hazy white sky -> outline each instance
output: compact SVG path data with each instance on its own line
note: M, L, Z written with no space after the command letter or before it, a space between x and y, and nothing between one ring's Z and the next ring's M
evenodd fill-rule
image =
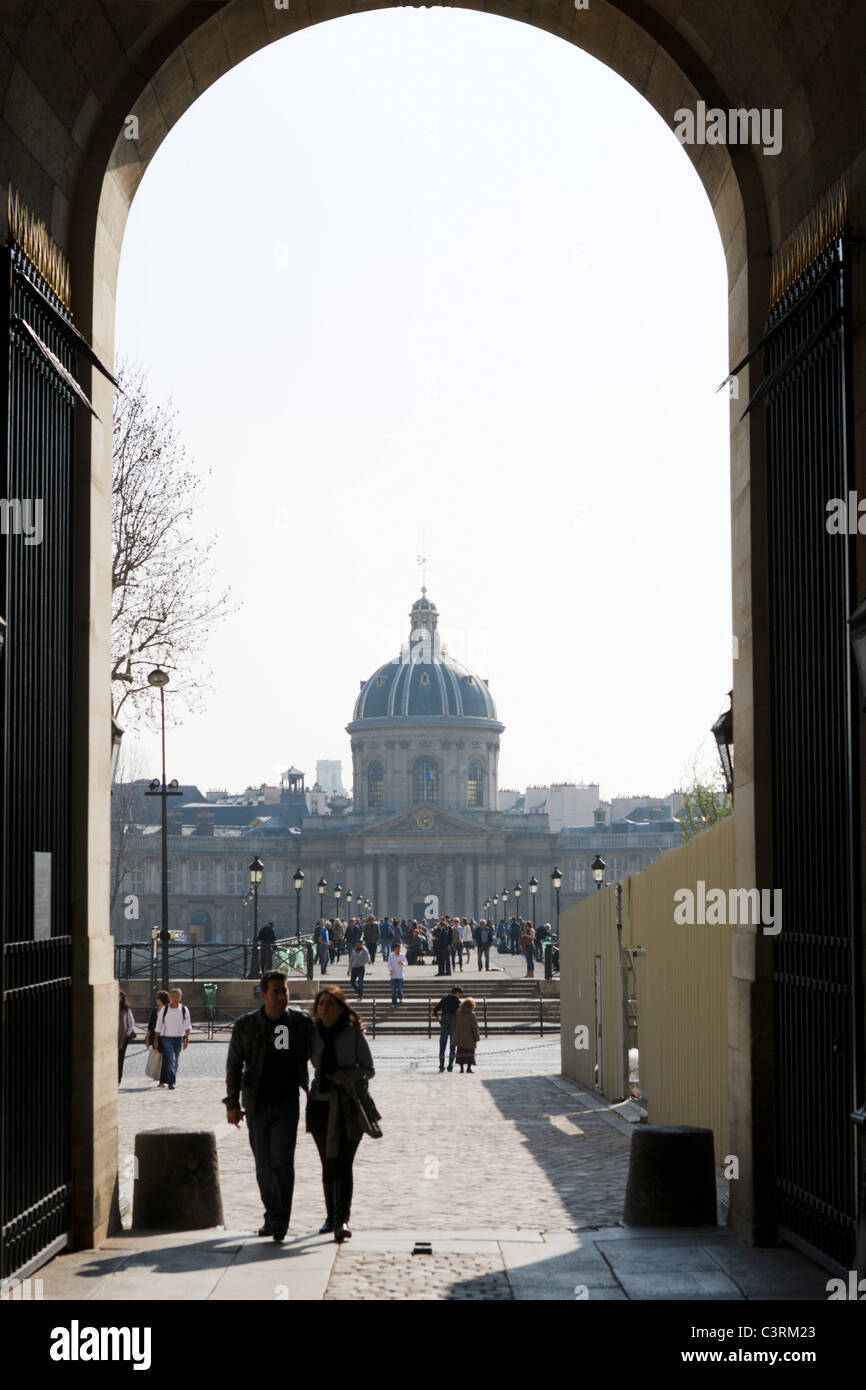
M604 796L671 789L700 745L707 764L714 757L708 732L732 683L728 397L714 391L727 372L726 277L721 242L708 200L684 150L651 107L620 78L573 46L527 25L468 11L396 9L319 24L252 57L206 92L175 127L153 161L131 208L120 271L117 352L146 366L153 396L174 398L185 444L199 470L211 469L199 530L218 534L218 572L242 607L210 636L213 688L204 711L169 734L168 775L205 788L271 781L292 762L313 780L316 758L340 758L350 771L348 723L360 680L398 652L421 581L416 556L428 556L427 582L448 651L488 679L503 723L502 785L599 779ZM140 740L141 775L158 772L158 739Z

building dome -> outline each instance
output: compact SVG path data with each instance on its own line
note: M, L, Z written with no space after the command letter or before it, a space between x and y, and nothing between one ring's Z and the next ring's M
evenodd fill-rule
M410 636L399 657L381 666L361 687L354 709L353 721L385 721L488 720L497 723L497 713L486 682L466 666L443 652L438 627L438 611L422 589L422 597L414 603L410 611Z

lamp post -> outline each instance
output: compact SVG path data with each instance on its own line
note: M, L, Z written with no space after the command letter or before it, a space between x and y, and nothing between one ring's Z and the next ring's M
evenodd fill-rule
M515 885L513 890L516 902L515 913L519 922L519 902L522 891L522 886L519 881Z
M605 861L597 854L591 865L591 871L597 890L600 890L603 885L604 875L606 866Z
M145 795L160 796L162 801L161 828L161 903L162 917L160 935L162 946L162 989L169 990L169 945L170 935L168 925L168 865L167 842L167 797L183 795L175 778L166 786L165 745L165 721L164 690L169 681L169 675L158 666L148 674L148 684L160 690L161 722L162 773L161 783L153 778Z
M498 894L494 894L492 901L493 905L494 915L494 925L498 916L498 907L499 899Z
M351 922L351 906L354 896L352 891L347 889L345 894L346 906L346 911L347 915L346 919L347 923L347 929Z
M712 727L711 731L715 738L728 794L733 795L733 723L732 690L729 694L729 706L717 720Z
M302 870L298 867L293 877L293 884L296 895L296 944L300 945L300 898L304 877Z
M327 886L327 882L322 876L317 884L317 888L320 898L320 920L324 920L324 902Z
M556 925L557 939L559 938L560 924L560 893L562 882L562 875L558 867L554 867L551 877L551 881L556 897Z
M258 932L257 922L258 906L258 889L263 877L264 866L257 855L250 864L249 869L250 882L253 895L253 925L249 979L254 979L257 973L256 968L256 947Z
M531 895L532 907L532 914L533 928L535 928L536 922L536 896L538 889L538 883L533 874L529 881L529 890Z
M336 905L336 916L338 920L340 916L340 902L343 892L342 885L338 882L333 889Z
M502 891L500 895L503 906L503 915L507 921L508 909L507 903L508 901L509 891L506 886Z

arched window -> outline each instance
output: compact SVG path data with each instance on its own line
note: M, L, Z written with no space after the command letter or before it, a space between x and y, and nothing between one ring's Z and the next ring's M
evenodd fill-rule
M467 776L468 807L480 807L484 805L484 769L482 763L477 760L472 760L469 765Z
M434 759L427 757L421 757L415 761L412 777L412 791L414 803L425 801L439 803L439 772L438 765Z
M369 807L378 807L384 805L384 771L381 763L374 761L369 766L367 772L367 803Z

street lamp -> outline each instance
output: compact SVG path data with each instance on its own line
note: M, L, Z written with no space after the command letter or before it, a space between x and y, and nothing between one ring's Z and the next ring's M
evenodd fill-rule
M514 887L513 891L515 896L516 902L515 914L519 921L519 901L522 891L522 886L518 881Z
M293 884L296 895L296 943L300 945L300 898L304 877L302 870L298 867L293 877Z
M509 891L506 886L502 891L500 896L503 904L503 914L505 919L507 920L508 910L508 895Z
M597 854L591 865L591 872L598 891L602 888L606 865L604 860Z
M536 896L538 889L538 883L536 878L532 876L529 881L529 890L531 895L532 905L532 912L533 928L535 928L536 920Z
M492 901L494 910L494 924L498 916L498 907L499 899L498 894L494 894Z
M729 706L715 722L711 730L715 738L725 781L727 792L733 796L733 723L732 690L729 694Z
M340 902L343 892L342 885L338 882L333 889L336 905L336 916L338 920L340 917Z
M559 937L560 925L560 893L562 882L562 875L558 868L555 866L551 876L551 881L556 897L556 908L557 938Z
M253 894L253 926L249 978L253 979L256 975L256 947L258 932L257 924L258 902L258 890L263 878L264 866L257 855L250 864L249 869L250 882Z
M167 841L167 797L183 795L175 778L166 786L165 747L165 722L164 689L169 682L169 675L157 666L147 677L149 685L160 689L162 768L162 781L153 778L145 795L161 796L162 802L161 829L161 897L162 917L160 935L162 946L162 989L169 990L169 944L170 936L168 926L168 864Z
M320 896L320 920L324 920L324 900L327 887L327 882L322 876L317 884L317 890Z
M346 902L347 926L351 921L351 906L354 896L351 890L346 890L345 896Z

